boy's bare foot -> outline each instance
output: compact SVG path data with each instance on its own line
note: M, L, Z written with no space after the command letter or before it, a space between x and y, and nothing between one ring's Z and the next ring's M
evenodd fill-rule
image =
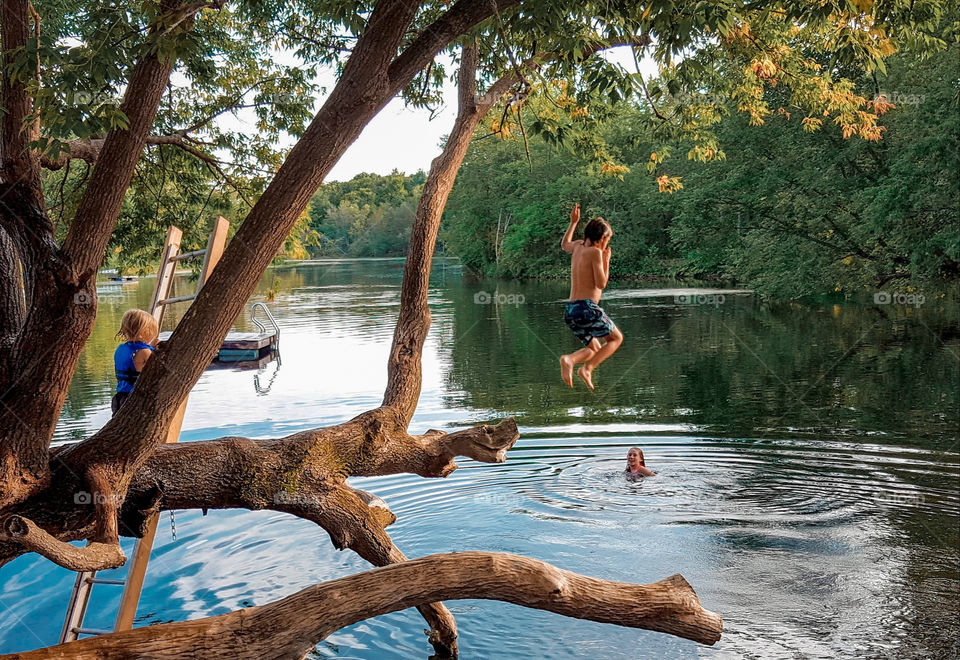
M589 389L594 390L594 386L592 382L592 370L585 364L580 367L577 371L577 375L582 379L589 388Z
M571 357L567 355L565 355L560 358L561 366L561 373L563 381L570 387L573 388L573 371L574 363Z

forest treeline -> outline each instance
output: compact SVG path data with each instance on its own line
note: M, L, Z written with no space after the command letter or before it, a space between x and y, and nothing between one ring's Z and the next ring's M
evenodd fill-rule
M564 277L568 261L558 246L572 203L581 202L585 217L601 215L614 226L612 277L653 277L720 279L750 287L768 296L788 298L956 280L960 274L960 205L958 201L960 118L958 95L960 48L955 45L925 60L907 54L892 56L881 82L871 75L861 77L861 94L882 95L895 106L880 118L884 130L879 142L845 137L827 118L815 133L791 112L785 95L782 110L756 127L741 113L728 114L714 127L726 159L698 162L685 158L691 144L661 142L651 108L623 102L608 106L593 130L604 146L605 164L587 150L529 130L526 142L518 135L491 135L491 123L479 128L447 204L439 247L478 274L511 278ZM390 175L361 174L346 182L330 182L319 189L278 256L291 259L362 256L404 256L425 173L406 175L395 171ZM113 237L110 266L147 272L155 266L166 225L174 221L185 230L185 248L202 247L209 222L218 212L233 218L244 215L243 203L234 195L211 198L186 165L179 179L158 181L136 178ZM661 156L671 154L656 170L679 178L682 189L663 193L647 166L655 152ZM76 170L61 178L47 177L48 190L83 177ZM525 106L529 127L536 127L537 104Z
M670 194L661 191L645 165L662 146L647 110L624 103L614 106L599 130L609 152L626 171L610 175L592 158L573 149L558 148L533 134L528 140L490 136L481 127L459 174L447 206L441 237L449 253L458 256L469 270L486 275L514 278L562 277L568 264L558 245L572 203L581 202L586 216L603 215L615 228L613 277L658 276L730 280L779 298L855 291L863 288L913 286L922 281L956 279L960 273L958 185L958 48L953 48L927 60L893 57L880 91L895 107L883 115L884 137L876 142L845 138L828 122L821 131L809 132L787 109L755 127L739 114L725 116L716 129L727 158L702 164L684 158L690 145L674 144L662 167L681 180L683 188ZM395 172L387 177L368 174L323 186L311 204L309 227L315 234L308 246L312 256L402 256L424 175L405 176ZM877 86L872 76L863 86Z
M924 62L900 56L891 59L881 92L896 106L883 116L884 137L876 142L845 138L827 121L820 132L808 132L787 110L768 119L763 126L749 126L744 115L727 115L716 128L727 159L700 164L684 158L690 145L676 144L663 167L680 178L684 188L671 194L661 192L644 165L661 146L644 110L622 105L601 129L608 148L628 170L621 177L604 175L591 159L555 149L536 139L529 139L529 163L522 141L491 138L475 141L460 172L446 210L444 240L472 271L507 277L560 277L569 262L558 246L572 203L580 201L587 217L600 214L614 226L612 276L657 275L731 279L776 297L792 297L959 277L960 245L958 85L960 52L956 46ZM871 77L863 86L877 85Z

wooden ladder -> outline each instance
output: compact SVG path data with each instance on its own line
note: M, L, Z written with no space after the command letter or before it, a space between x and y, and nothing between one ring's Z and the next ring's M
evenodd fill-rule
M98 635L132 628L158 524L159 514L155 514L146 522L144 535L135 543L125 579L108 579L96 577L96 571L79 572L75 581L60 637L59 643L74 641L81 635ZM197 292L203 286L223 253L230 222L220 215L209 237L206 249L179 254L182 230L172 225L168 229L151 303L150 312L160 326L166 305L193 300L197 293L176 297L169 297L178 263L203 256L203 262L197 287ZM124 587L113 629L86 628L83 624L94 584L116 585ZM172 420L164 442L175 444L178 440L187 402L186 397Z

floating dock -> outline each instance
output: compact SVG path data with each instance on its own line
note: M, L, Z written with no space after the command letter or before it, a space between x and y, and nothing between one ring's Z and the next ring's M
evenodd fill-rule
M231 363L231 366L247 366L232 363L255 362L254 366L261 366L272 360L272 354L277 351L279 336L276 332L266 331L264 332L231 332L224 339L212 366L221 363ZM164 342L173 334L169 330L159 334L159 341Z
M261 368L277 357L279 350L279 327L267 306L260 301L251 306L251 322L258 327L258 332L230 332L224 339L211 367L226 366L237 368ZM270 330L256 318L257 310L262 310L271 326ZM164 341L170 337L172 332L160 332L159 341Z

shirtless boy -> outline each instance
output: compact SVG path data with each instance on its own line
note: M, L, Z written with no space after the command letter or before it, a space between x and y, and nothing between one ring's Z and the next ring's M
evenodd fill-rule
M619 348L624 336L599 305L602 292L608 283L611 252L609 245L613 233L609 224L600 217L591 219L585 228L583 240L574 241L573 236L580 217L579 203L571 211L570 223L561 243L562 249L572 254L571 265L571 289L570 298L566 305L564 320L574 333L584 344L584 348L561 357L561 376L568 386L573 387L573 368L582 363L576 374L593 390L592 371Z

